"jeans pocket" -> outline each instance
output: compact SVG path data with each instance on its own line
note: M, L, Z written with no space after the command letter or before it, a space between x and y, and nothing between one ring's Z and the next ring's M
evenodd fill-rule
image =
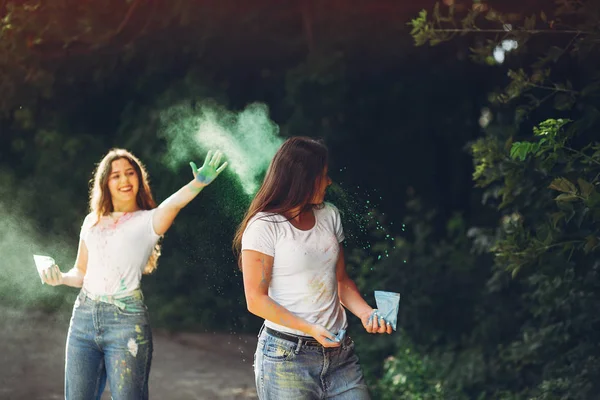
M146 315L148 311L146 305L141 300L129 301L122 302L122 305L116 305L117 310L120 315L129 316L142 316Z
M262 352L265 359L278 362L291 360L295 356L294 348L295 350L295 345L291 343L288 345L284 345L278 342L267 340L264 345Z

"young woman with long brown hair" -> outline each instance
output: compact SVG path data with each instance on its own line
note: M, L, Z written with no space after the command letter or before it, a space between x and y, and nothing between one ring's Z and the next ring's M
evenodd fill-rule
M354 348L352 338L343 335L347 327L345 308L361 319L364 328L370 333L392 333L392 326L383 319L374 318L374 310L367 304L346 272L342 243L344 236L339 212L333 205L324 202L325 191L331 181L328 175L328 150L321 142L305 137L293 137L284 142L272 160L264 180L236 234L233 247L239 252L248 311L266 320L259 334L254 364L257 391L260 399L369 399L369 395Z
M75 303L67 337L65 369L65 399L100 399L107 380L113 399L148 399L148 383L153 347L147 311L140 288L141 275L155 270L160 255L158 241L170 227L179 212L223 171L227 163L220 164L222 154L209 152L203 166L199 169L192 162L193 179L157 207L150 190L147 173L141 162L125 149L111 149L96 168L89 204L90 213L83 221L75 267L63 274L56 265L45 271L41 279L51 285L65 285L82 288Z

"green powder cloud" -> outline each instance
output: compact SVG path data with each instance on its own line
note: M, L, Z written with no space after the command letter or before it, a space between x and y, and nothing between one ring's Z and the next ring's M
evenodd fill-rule
M61 238L54 236L49 237L42 234L38 228L22 213L16 208L0 199L0 221L3 227L3 232L0 236L0 252L2 256L0 262L0 304L21 307L40 307L47 310L66 309L72 307L72 300L76 293L76 289L61 287L53 287L42 284L33 260L33 254L48 255L54 257L64 273L72 267L77 248L77 238Z
M256 103L248 105L245 109L238 113L215 106L205 104L196 107L186 104L173 106L160 114L161 126L160 135L166 139L168 148L165 162L171 167L175 168L190 161L202 162L202 160L193 160L200 154L205 155L209 149L221 150L229 162L228 170L236 174L239 178L245 193L250 196L255 193L260 183L258 179L284 140L278 136L279 126L270 120L267 105Z

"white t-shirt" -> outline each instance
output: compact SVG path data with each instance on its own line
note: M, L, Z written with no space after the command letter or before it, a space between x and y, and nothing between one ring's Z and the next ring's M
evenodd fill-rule
M242 250L253 250L274 257L274 261L268 295L276 302L294 314L311 323L320 324L334 334L348 325L345 311L339 300L335 266L339 255L339 243L345 239L338 209L326 202L323 208L314 210L316 222L312 229L304 231L297 229L282 215L262 212L250 220L242 238ZM308 335L304 332L297 331L267 320L264 325L273 329L298 335Z
M139 288L142 274L154 247L160 237L154 230L152 223L153 210L140 210L122 215L116 223L108 216L102 217L95 226L96 216L90 213L85 219L81 230L80 239L84 241L88 251L87 271L83 283L83 288L94 295L115 295Z

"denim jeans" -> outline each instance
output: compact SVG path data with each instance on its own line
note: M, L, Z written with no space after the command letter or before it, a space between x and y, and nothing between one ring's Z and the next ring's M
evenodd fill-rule
M350 337L344 338L340 347L326 348L319 345L305 345L301 342L296 342L283 339L273 336L262 328L259 338L254 360L255 379L259 400L284 400L288 399L301 400L324 399L349 400L369 400L370 396L360 367L358 358L354 351L354 343Z
M66 343L65 388L65 400L83 400L100 399L106 383L108 381L113 400L131 399L139 400L148 399L148 382L153 348L147 310L140 292L138 296L132 296L119 299L119 306L90 298L82 291L75 302Z

